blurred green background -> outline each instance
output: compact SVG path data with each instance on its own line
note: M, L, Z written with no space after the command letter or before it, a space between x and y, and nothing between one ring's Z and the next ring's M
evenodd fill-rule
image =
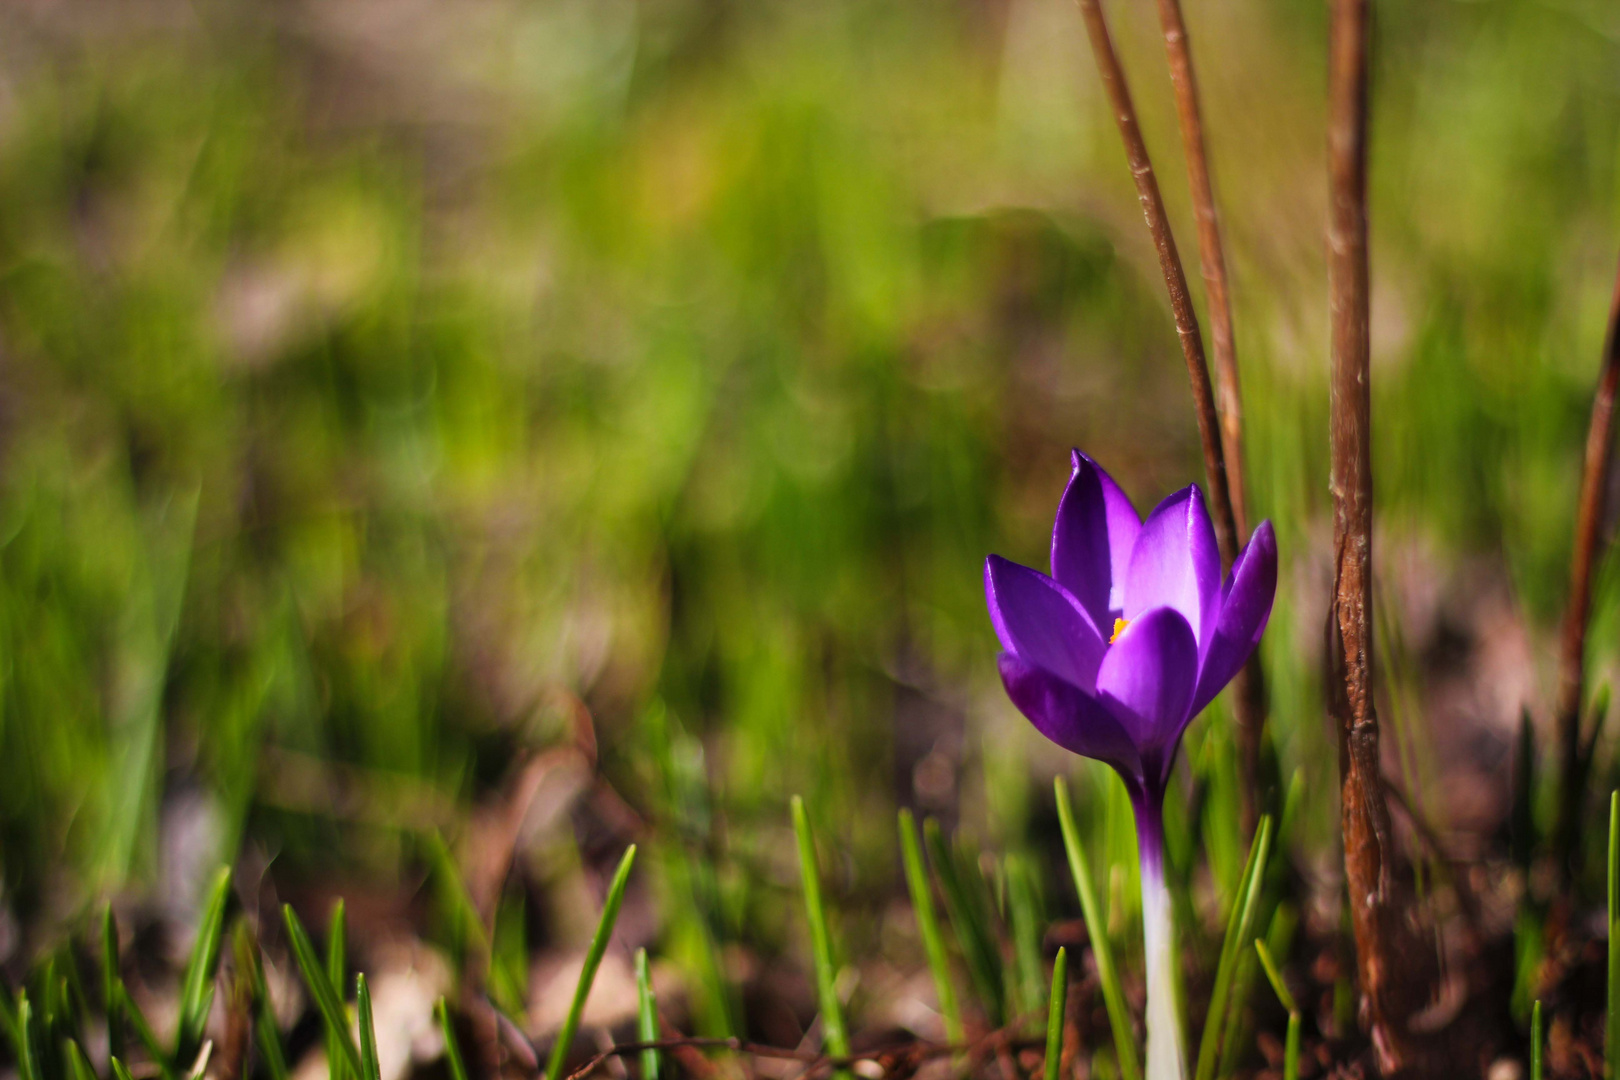
M1047 780L1069 767L1003 700L979 574L991 550L1040 566L1073 445L1111 468L1143 508L1203 473L1185 376L1156 268L1076 9L1066 0L558 0L74 3L8 4L0 15L0 856L6 909L23 928L54 923L108 888L156 889L182 863L254 856L288 877L414 885L426 829L455 833L528 752L568 741L588 708L604 778L649 825L667 893L711 912L700 935L768 943L791 921L787 794L801 791L840 862L830 887L844 910L879 909L899 886L892 808L910 804L1011 849L1051 831ZM1522 705L1543 721L1588 407L1614 271L1620 122L1620 10L1603 0L1392 2L1378 4L1373 147L1375 439L1386 694L1400 766L1441 821L1487 834L1501 824L1512 732ZM1323 3L1187 0L1232 264L1247 425L1251 517L1276 521L1285 574L1266 648L1278 758L1309 781L1299 840L1322 867L1333 863L1336 751L1315 688L1328 569ZM1108 4L1188 263L1198 263L1161 45L1149 4ZM1219 706L1193 732L1188 769L1229 777L1230 735ZM577 814L532 840L555 875L589 847ZM1609 669L1618 633L1612 566L1601 584L1594 656ZM1236 850L1229 784L1206 828L1213 848ZM854 924L852 949L878 946L876 925Z

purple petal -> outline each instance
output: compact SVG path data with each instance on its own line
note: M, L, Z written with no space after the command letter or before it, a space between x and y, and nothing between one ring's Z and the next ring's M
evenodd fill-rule
M1212 639L1219 602L1221 563L1213 529L1196 484L1166 498L1150 513L1133 548L1124 594L1124 617L1129 621L1156 607L1169 606L1181 614L1192 631L1201 657Z
M1086 691L1092 690L1106 646L1095 625L1071 594L1050 577L992 554L985 564L985 589L991 619L1003 647L1030 664L1036 665Z
M1194 714L1202 710L1238 672L1258 645L1272 609L1277 583L1277 548L1272 524L1266 520L1257 527L1249 542L1235 561L1232 573L1223 589L1224 598L1216 627L1203 663L1192 709Z
M1140 518L1119 485L1098 465L1076 449L1072 453L1073 470L1057 512L1051 547L1052 576L1073 594L1099 628L1109 627L1122 610L1125 579L1133 547L1141 528Z
M1127 730L1144 756L1154 749L1172 750L1188 720L1198 671L1198 646L1184 617L1172 607L1158 607L1142 615L1122 631L1106 655L1097 675L1097 695Z
M1140 775L1140 760L1134 743L1112 714L1095 699L1062 679L1009 653L1002 653L998 665L1007 694L1014 704L1043 735L1058 745L1077 754L1103 761L1132 776Z

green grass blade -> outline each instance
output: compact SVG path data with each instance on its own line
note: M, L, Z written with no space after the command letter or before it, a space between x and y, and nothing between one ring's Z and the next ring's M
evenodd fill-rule
M1606 1026L1606 1070L1609 1077L1620 1076L1620 790L1611 793L1607 870L1608 888L1607 914L1608 930L1607 1005Z
M924 822L924 840L944 897L949 920L963 956L976 994L992 1025L998 1027L1004 1022L1005 1004L999 950L988 922L988 913L975 894L972 883L965 880L964 869L936 822L931 817Z
M347 967L346 942L346 910L344 901L340 896L335 903L330 917L327 943L326 972L329 984L337 994L345 984ZM337 1039L348 1037L348 1025L346 1021L341 1032L328 1028L326 1039L330 1080L347 1080L352 1075L345 1066L345 1056L336 1044Z
M804 897L811 935L819 1004L822 1016L825 1048L829 1054L840 1057L848 1056L849 1045L841 1007L836 991L836 966L823 903L814 841L802 799L796 794L791 799L792 820L796 836ZM847 1071L840 1070L834 1075L848 1077Z
M110 1065L114 1080L133 1080L131 1072L117 1056L110 1059Z
M177 1031L174 1058L177 1068L193 1057L200 1046L215 993L214 983L220 954L231 884L230 867L220 867L209 889L186 970L180 1000L180 1017Z
M1263 939L1255 939L1255 948L1258 958L1266 977L1279 1000L1288 1012L1288 1021L1285 1047L1283 1080L1298 1080L1301 1015L1296 1002L1273 959L1271 952Z
M1533 1005L1531 1022L1530 1069L1530 1080L1543 1080L1544 1064L1543 1060L1544 1044L1542 1004L1538 998Z
M1004 874L1007 885L1007 906L1013 944L1015 978L1008 980L1017 988L1018 1010L1028 1015L1032 1030L1039 1030L1039 1010L1044 980L1042 971L1041 942L1043 923L1039 891L1033 868L1028 861L1018 855L1009 855L1004 862Z
M119 959L119 944L118 931L111 903L104 906L101 922L101 952L103 1005L108 1035L110 1057L120 1059L126 1056L126 1038L123 1001L125 992L122 983Z
M144 1050L159 1067L165 1076L172 1076L175 1068L166 1056L167 1052L160 1042L143 1012L130 997L127 991L121 984L121 1004L126 1021Z
M270 1080L287 1080L288 1072L276 1018L270 1000L257 939L253 931L244 920L237 923L235 947L237 968L249 979L254 1039L263 1067Z
M1066 854L1088 931L1112 1034L1122 1080L1141 1080L1141 1067L1119 976L1107 935L1106 923L1101 916L1090 877L1089 864L1074 817L1067 783L1061 776L1054 780L1055 797Z
M97 1080L81 1048L75 1040L69 1038L62 1041L63 1068L65 1080Z
M549 1056L546 1072L546 1080L559 1080L599 965L609 943L636 854L636 846L632 844L626 849L609 888L597 929L590 944L570 1008Z
M1195 1074L1196 1080L1213 1080L1218 1062L1217 1056L1226 1033L1228 1011L1241 963L1242 942L1250 940L1261 891L1261 884L1268 858L1273 822L1268 814L1261 818L1229 917L1200 1045Z
M330 982L326 968L322 964L306 931L290 905L283 905L283 914L294 958L330 1036L334 1036L328 1044L336 1046L339 1056L352 1072L358 1073L360 1063L358 1052L349 1033L347 1019L342 1003Z
M441 996L436 1003L435 1011L445 1045L445 1054L452 1080L468 1080L468 1075L450 1017L445 999Z
M18 1053L18 1069L21 1080L44 1080L40 1066L34 1029L35 1025L32 1006L26 991L19 993L17 1008L17 1016L19 1036Z
M913 816L909 810L899 810L899 827L905 875L918 927L934 982L948 1042L957 1046L964 1041L963 1026L951 979L947 950L939 927L931 890L918 840Z
M1044 1080L1058 1080L1061 1061L1067 990L1067 964L1066 949L1060 947L1055 958L1049 996L1045 1053Z
M1256 938L1255 948L1267 979L1280 1002L1289 1013L1299 1012L1296 1001L1286 984L1264 940Z
M637 1041L648 1042L658 1041L660 1033L656 1000L651 980L647 954L645 948L639 948L635 955L635 972L638 999L637 1020ZM642 1051L640 1056L643 1080L659 1080L661 1069L661 1053L653 1048Z
M380 1080L380 1066L371 997L365 975L361 973L356 975L356 1002L360 1048L360 1080Z

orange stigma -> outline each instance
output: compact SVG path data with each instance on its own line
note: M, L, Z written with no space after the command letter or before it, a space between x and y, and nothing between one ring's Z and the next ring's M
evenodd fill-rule
M1130 621L1122 618L1115 618L1112 635L1109 640L1109 644L1113 644L1124 631L1130 625Z

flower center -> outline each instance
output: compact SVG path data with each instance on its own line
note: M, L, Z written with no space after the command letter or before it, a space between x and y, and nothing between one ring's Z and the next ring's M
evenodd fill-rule
M1113 644L1130 624L1130 620L1122 618L1115 618L1112 635L1109 640L1109 644Z

